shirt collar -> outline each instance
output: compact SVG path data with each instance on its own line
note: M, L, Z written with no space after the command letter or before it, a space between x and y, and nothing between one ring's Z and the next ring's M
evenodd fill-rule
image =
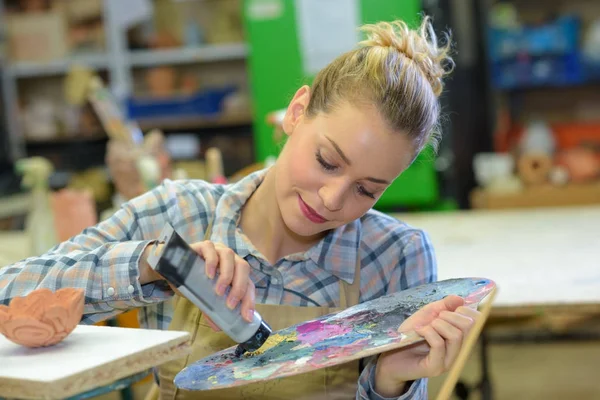
M361 225L359 220L354 221L330 231L319 243L308 250L307 254L319 267L352 285L355 277L356 264L361 261L358 257L359 253Z
M221 243L230 248L238 255L243 258L251 254L257 258L260 253L238 229L241 210L246 202L262 182L268 170L264 169L246 176L236 183L226 186L224 194L219 199L215 210L212 230L210 238L211 241ZM361 235L360 220L356 220L329 232L324 238L306 252L291 255L285 258L292 261L312 260L318 267L351 284L354 280L356 263L359 262L358 255Z
M246 202L262 182L267 171L267 168L248 175L236 183L225 186L225 190L222 196L218 200L213 217L213 225L210 240L216 243L221 243L230 248L238 255L244 259L248 254L259 252L250 244L238 230L238 226L241 210Z

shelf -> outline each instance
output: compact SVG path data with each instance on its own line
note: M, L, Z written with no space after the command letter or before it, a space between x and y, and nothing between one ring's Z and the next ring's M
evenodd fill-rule
M526 84L510 87L492 86L494 90L501 92L509 93L529 91L538 90L556 90L563 89L582 88L589 87L595 89L600 83L600 78L591 78L581 82L565 83L532 84Z
M211 128L222 128L246 125L252 125L253 121L250 112L245 113L225 114L212 117L176 117L150 118L140 119L139 124L142 130L156 129L167 130L177 130Z
M35 139L26 137L25 141L26 145L30 146L39 145L47 145L66 144L87 142L104 141L108 140L107 135L101 131L99 131L88 135L72 136L60 136L49 138Z
M252 125L253 121L250 112L241 112L239 113L223 114L212 117L174 117L146 118L138 121L141 129L147 131L153 129L159 129L167 131L224 128ZM69 145L80 143L87 143L107 141L109 137L102 131L98 131L87 135L71 136L61 136L50 138L37 139L29 138L24 139L27 147L37 146L42 146Z
M77 55L72 57L44 62L18 62L9 64L8 71L14 77L39 77L66 74L73 65L80 64L95 69L104 69L108 68L108 57L104 54L91 54L89 55Z
M600 181L595 182L583 183L571 183L561 187L554 186L547 184L537 186L527 187L519 193L501 194L491 193L481 188L477 188L472 191L470 195L470 199L472 207L478 209L498 209L521 208L556 207L571 206L578 206L598 204L600 197Z
M232 44L227 44L211 45L194 48L182 48L162 50L143 50L133 51L129 53L129 62L132 67L149 67L170 64L180 64L200 62L208 62L234 60L242 59L246 58L248 52L247 45L243 43L236 43Z
M132 67L148 67L169 64L182 64L189 63L222 61L244 59L248 52L246 44L242 43L228 44L212 45L195 48L182 48L163 50L152 50L134 51L129 53L129 61ZM106 69L109 65L108 55L102 54L91 54L89 55L76 55L68 58L41 62L18 62L9 64L8 71L14 77L39 77L66 74L74 64L81 64L94 69Z

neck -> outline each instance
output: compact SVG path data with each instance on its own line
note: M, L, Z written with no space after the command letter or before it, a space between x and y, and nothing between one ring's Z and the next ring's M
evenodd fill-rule
M291 254L306 251L322 238L323 234L307 237L300 236L289 230L284 221L275 194L276 164L267 173L263 181L247 201L241 213L240 226L244 233L252 243L267 259L271 264L275 264L280 259Z

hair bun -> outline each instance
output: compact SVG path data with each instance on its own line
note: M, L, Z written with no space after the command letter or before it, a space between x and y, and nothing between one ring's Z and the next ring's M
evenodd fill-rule
M438 46L436 35L428 17L424 17L420 27L415 30L410 29L404 21L384 22L365 25L360 29L367 34L367 40L363 41L360 45L387 48L392 48L412 60L430 83L436 96L441 94L443 90L443 77L450 73L455 64L449 54L450 50L450 40L442 47Z

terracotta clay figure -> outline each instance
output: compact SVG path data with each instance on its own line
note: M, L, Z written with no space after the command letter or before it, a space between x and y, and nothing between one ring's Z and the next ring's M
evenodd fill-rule
M0 333L13 342L28 347L41 347L54 345L60 342L70 334L81 320L84 308L84 291L80 289L68 288L59 289L55 292L45 288L32 291L28 296L13 298L8 307L0 304Z

